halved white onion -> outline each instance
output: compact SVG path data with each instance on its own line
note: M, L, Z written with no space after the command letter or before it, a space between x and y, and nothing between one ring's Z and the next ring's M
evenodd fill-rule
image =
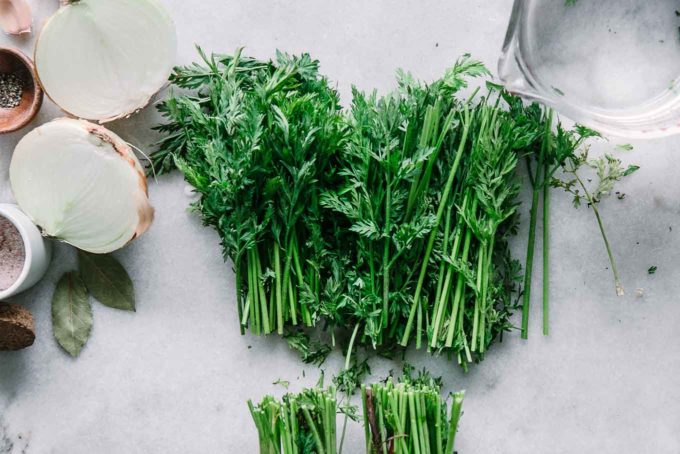
M10 166L10 183L17 202L21 208L46 235L67 242L80 249L95 253L107 253L119 249L146 231L152 222L154 211L148 200L147 184L143 169L129 146L115 134L101 126L83 120L67 119L57 119L35 129L22 138L15 149Z
M62 109L75 117L105 122L128 116L148 104L152 96L164 86L172 70L176 54L176 35L173 22L161 4L156 0L78 0L68 2L51 17L42 30L36 44L35 57L36 69L41 83L47 95Z

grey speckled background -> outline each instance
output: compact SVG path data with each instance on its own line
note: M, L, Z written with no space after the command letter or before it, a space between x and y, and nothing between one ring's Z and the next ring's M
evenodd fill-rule
M34 347L19 353L0 353L0 453L58 454L129 453L256 453L256 435L244 401L280 389L271 384L278 378L292 381L292 390L317 380L318 370L304 367L280 339L238 335L232 273L223 263L216 235L185 209L190 200L181 177L174 174L150 185L158 220L144 238L117 254L135 278L139 301L137 314L121 313L96 305L93 337L78 361L67 357L52 339L49 302L56 278L74 266L74 251L58 245L51 269L42 284L14 300L35 312L38 338ZM680 453L680 270L680 160L677 155L680 138L634 144L637 150L623 157L643 168L621 187L629 195L624 201L610 200L601 206L629 296L615 298L606 257L593 216L585 209L575 210L566 195L555 193L553 216L553 334L547 339L539 335L540 313L534 312L529 343L512 334L492 348L485 362L465 375L444 359L409 353L409 360L444 376L447 390L467 389L458 449L463 454L643 453L672 454ZM511 0L320 1L316 0L202 1L165 0L179 29L179 61L194 59L194 41L209 49L228 52L244 44L251 55L269 58L277 47L291 51L308 51L321 60L323 72L336 81L347 101L349 86L391 88L395 68L402 67L425 79L439 74L461 53L470 52L494 69L511 7ZM148 129L157 119L152 108L128 120L117 122L111 127L132 143L148 150L155 139ZM22 133L0 137L0 201L11 201L7 170L13 148ZM33 0L38 24L56 8L57 0ZM361 453L361 431L356 425L350 433L347 453ZM0 42L32 50L33 38L13 39L2 36ZM59 115L48 101L33 126ZM397 364L379 360L373 369L378 378ZM327 365L329 372L338 368L341 356L336 352ZM513 246L522 257L524 230ZM645 288L644 298L634 297L635 288ZM654 264L659 270L651 277L645 271Z

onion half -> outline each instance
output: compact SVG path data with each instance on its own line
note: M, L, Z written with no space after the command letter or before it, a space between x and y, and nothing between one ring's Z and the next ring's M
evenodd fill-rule
M58 119L34 129L19 142L14 152L10 166L10 183L17 202L21 208L46 235L67 242L82 250L94 253L107 253L119 249L146 231L153 220L154 211L148 200L147 184L143 169L129 146L115 134L101 126L83 120L67 119Z
M75 117L98 121L102 123L128 116L147 105L151 99L166 83L175 61L177 42L174 24L162 5L156 0L78 0L65 3L48 21L40 33L35 50L35 64L40 82L48 96L62 109Z

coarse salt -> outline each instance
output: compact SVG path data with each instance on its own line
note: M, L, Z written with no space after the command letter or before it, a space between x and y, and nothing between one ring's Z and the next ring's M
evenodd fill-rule
M25 260L25 252L24 243L20 233L13 223L7 219L0 216L0 291L5 290L12 286L20 276L24 266Z

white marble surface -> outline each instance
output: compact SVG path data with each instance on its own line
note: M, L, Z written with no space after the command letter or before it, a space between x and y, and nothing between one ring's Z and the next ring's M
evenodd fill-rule
M151 184L151 195L158 217L149 234L117 254L134 276L139 300L137 314L121 313L96 304L94 335L78 360L68 358L52 338L49 303L56 279L75 264L73 250L58 245L52 267L42 284L13 300L33 310L37 323L37 344L21 353L0 353L0 454L219 453L256 453L256 434L244 400L283 390L271 384L278 378L292 381L291 390L316 381L318 370L304 366L280 339L238 335L232 273L222 260L217 236L185 209L189 201L181 176L171 175ZM606 257L593 216L585 209L575 210L566 195L555 193L553 207L552 336L540 336L540 313L534 310L529 343L512 334L491 350L485 362L466 375L444 359L411 353L409 359L444 376L447 390L468 389L458 448L462 454L642 453L671 454L680 453L680 272L680 161L677 156L680 138L635 143L636 151L623 156L643 168L621 187L628 195L624 201L610 200L601 206L629 296L615 297ZM290 51L308 51L321 60L323 72L336 80L347 101L349 86L391 88L395 68L403 67L426 79L437 75L459 55L468 51L494 68L511 6L511 0L414 0L410 1L314 0L202 1L165 0L177 24L180 62L194 60L193 42L224 53L247 44L247 53L260 57L272 56L276 47ZM158 119L152 108L111 127L133 144L150 151L154 138L149 129ZM0 201L11 201L7 170L12 151L22 132L0 137ZM32 0L38 24L57 7L57 0ZM362 453L360 426L353 426L345 453ZM14 45L31 52L34 38L15 39L2 36L0 45ZM48 101L32 127L60 114ZM377 377L399 364L381 360L373 369ZM325 367L336 371L341 357L337 351ZM513 246L522 257L524 230ZM655 276L646 274L651 265L659 266ZM644 298L635 297L635 288L644 288Z

